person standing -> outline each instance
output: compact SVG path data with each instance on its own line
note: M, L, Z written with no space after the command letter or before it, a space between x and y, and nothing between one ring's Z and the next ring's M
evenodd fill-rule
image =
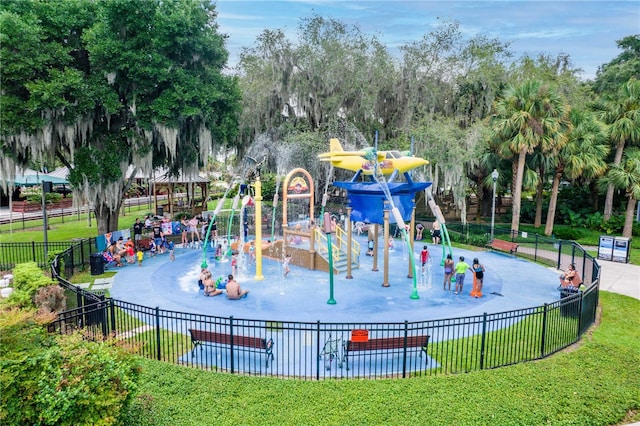
M155 244L157 250L159 250L159 248L162 243L162 233L160 225L158 221L154 222L152 228L152 232L153 240Z
M141 267L142 265L142 261L144 257L144 253L143 252L139 247L138 250L136 254L138 263L138 266Z
M441 240L441 227L440 223L439 223L436 218L433 223L431 232L433 245L434 244L440 244Z
M197 216L194 216L188 223L189 227L189 231L191 234L191 243L195 243L195 241L194 234L196 238L197 236L197 241L200 242L201 240L198 229L198 223L199 221Z
M283 260L283 267L284 277L286 278L289 272L290 272L290 268L289 266L291 259L291 253L287 254Z
M188 228L189 226L185 216L183 216L180 221L181 240L182 248L186 248L188 244Z
M238 266L238 253L237 251L233 251L231 259L231 262L232 274L235 275L237 274Z
M451 280L453 276L454 266L454 262L450 253L446 257L444 265L444 278L443 289L446 291L451 291Z
M422 250L420 254L422 269L423 273L424 271L429 258L429 254L427 245L424 245Z
M472 294L475 298L482 297L482 292L484 273L485 269L483 265L479 263L478 258L474 258L471 269L474 273L474 285L475 283L473 294Z
M249 253L252 263L256 263L255 242L251 240L249 248Z
M216 217L213 217L212 220L213 221L211 227L212 238L213 240L217 240L218 235L217 232L217 221Z
M467 269L471 269L469 265L463 260L465 260L463 256L459 256L459 262L455 265L456 277L456 285L454 294L458 294L462 293L464 284L465 274Z
M136 218L135 222L133 226L134 234L134 238L135 248L137 249L139 248L139 244L142 237L142 233L144 226L144 225L140 220L139 218Z

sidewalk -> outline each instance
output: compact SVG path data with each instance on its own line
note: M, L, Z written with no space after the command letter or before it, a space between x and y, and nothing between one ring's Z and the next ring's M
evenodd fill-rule
M629 264L609 261L598 259L598 263L601 267L601 281L600 290L612 292L629 296L640 300L640 266Z

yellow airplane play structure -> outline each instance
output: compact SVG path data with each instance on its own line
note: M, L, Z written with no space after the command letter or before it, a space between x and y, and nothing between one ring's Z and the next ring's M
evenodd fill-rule
M338 139L332 138L330 141L330 152L323 153L318 156L321 161L329 161L335 167L348 170L355 172L361 171L366 175L371 175L375 172L374 165L369 159L373 152L373 148L357 151L344 151ZM399 151L393 150L391 151L377 151L377 161L379 170L385 175L390 175L396 170L400 173L407 172L420 166L427 165L428 161L424 159L407 155Z

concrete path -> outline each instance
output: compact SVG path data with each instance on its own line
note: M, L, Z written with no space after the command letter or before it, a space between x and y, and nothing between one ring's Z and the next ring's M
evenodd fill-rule
M603 260L599 259L598 262L602 269L601 276L601 290L626 295L640 300L640 266Z

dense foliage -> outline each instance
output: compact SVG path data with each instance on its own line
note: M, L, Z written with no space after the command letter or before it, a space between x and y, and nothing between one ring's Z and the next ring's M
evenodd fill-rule
M45 324L54 318L50 316L38 317L31 310L3 309L0 313L0 344L2 351L0 362L0 384L3 390L0 394L0 422L5 425L107 425L116 424L122 419L123 413L128 413L137 388L136 382L140 371L136 360L111 341L90 342L90 337L78 334L61 336L47 333Z
M117 229L118 212L131 178L139 170L150 176L153 167L167 167L171 173L193 173L206 162L212 148L232 145L236 133L240 94L236 78L222 74L227 58L223 37L217 31L215 7L208 0L110 0L98 2L79 0L25 0L0 3L0 59L3 64L1 78L0 150L3 154L0 166L5 176L13 175L14 165L51 164L57 159L70 169L69 179L77 193L82 193L84 202L93 203L100 233Z

